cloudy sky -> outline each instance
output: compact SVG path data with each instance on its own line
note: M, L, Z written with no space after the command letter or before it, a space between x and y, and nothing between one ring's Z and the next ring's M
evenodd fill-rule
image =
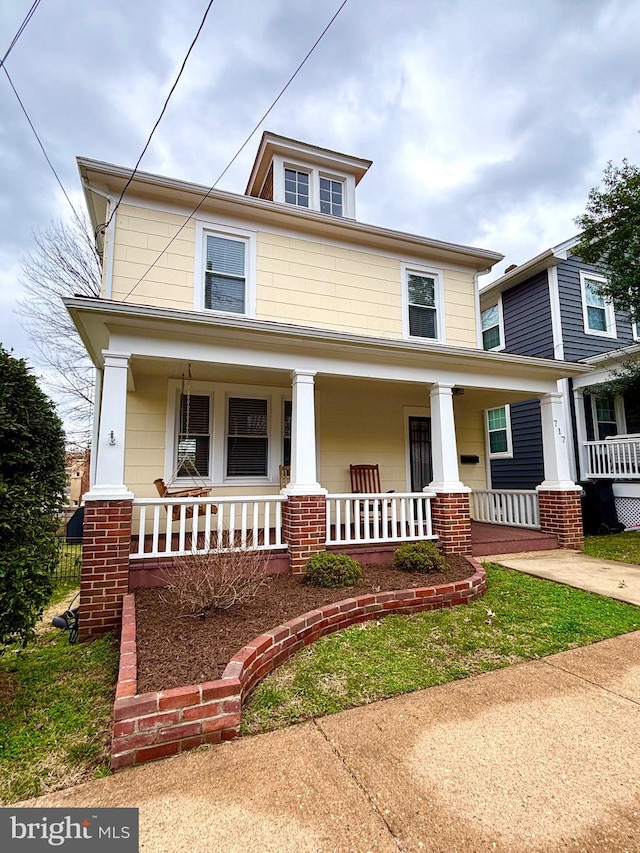
M358 190L358 218L365 222L501 251L506 257L494 275L575 234L574 217L583 211L589 188L599 183L606 160L640 162L640 3L633 0L350 0L299 76L219 186L227 190L243 192L262 128L375 161ZM76 154L132 167L138 157L206 8L207 0L111 0L107 3L43 0L7 61L7 68L71 200L81 206ZM142 163L143 170L211 185L340 5L340 0L216 0L167 112ZM20 294L20 258L32 246L33 232L70 213L5 77L0 70L0 343L33 360L33 348L13 309ZM11 0L0 5L0 57L4 53L33 0Z

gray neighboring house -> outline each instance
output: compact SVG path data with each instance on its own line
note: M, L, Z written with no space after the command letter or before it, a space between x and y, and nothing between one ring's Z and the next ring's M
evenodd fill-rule
M536 256L480 290L482 345L485 349L587 363L595 369L590 374L558 382L564 399L572 476L575 482L612 482L615 507L620 523L632 528L640 525L640 400L628 394L614 397L594 393L595 386L611 377L611 372L629 357L640 358L640 326L597 294L597 285L606 280L596 267L584 263L571 252L578 241L576 237ZM544 479L540 403L536 399L490 410L486 414L488 479L493 489L533 489Z

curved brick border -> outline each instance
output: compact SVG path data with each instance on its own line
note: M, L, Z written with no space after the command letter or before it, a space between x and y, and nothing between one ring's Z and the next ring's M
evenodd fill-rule
M327 605L304 614L257 637L232 657L219 680L157 692L137 694L137 672L134 595L129 593L124 599L119 674L115 700L111 766L114 771L185 751L205 743L217 743L239 736L242 702L257 682L303 647L326 635L360 622L392 613L407 614L465 604L481 597L486 590L486 576L481 564L467 556L475 574L465 580L436 586L363 595Z

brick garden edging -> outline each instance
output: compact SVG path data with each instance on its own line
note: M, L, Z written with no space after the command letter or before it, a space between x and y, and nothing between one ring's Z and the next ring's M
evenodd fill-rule
M261 679L303 647L326 635L360 622L392 613L406 614L449 607L479 599L486 590L486 575L481 565L471 557L466 557L475 573L466 580L436 586L363 595L333 603L308 612L258 636L233 656L227 665L221 678L214 681L146 694L137 694L137 672L135 606L134 594L129 593L124 597L119 673L115 699L111 766L113 771L183 752L205 743L219 743L239 736L242 704L245 698Z

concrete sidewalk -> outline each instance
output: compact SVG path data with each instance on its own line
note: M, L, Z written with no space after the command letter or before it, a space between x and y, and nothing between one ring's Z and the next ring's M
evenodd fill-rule
M592 557L578 551L562 550L550 550L488 556L480 558L483 562L492 562L539 577L549 579L581 589L611 597L629 603L640 605L640 565Z
M141 850L147 853L366 853L485 851L512 853L527 851L600 851L604 853L640 853L640 631L594 645L356 709L278 732L244 739L137 768L21 805L77 807L139 806L141 822Z

